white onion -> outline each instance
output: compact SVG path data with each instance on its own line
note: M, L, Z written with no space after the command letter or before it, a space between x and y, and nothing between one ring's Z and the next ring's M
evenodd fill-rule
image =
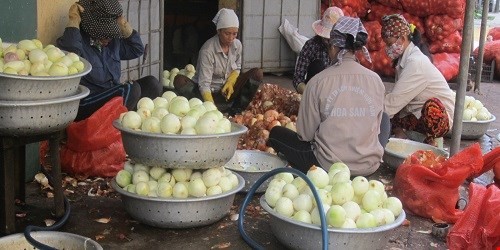
M222 188L220 186L216 185L215 186L209 187L207 190L207 194L208 196L213 195L217 195L222 193Z
M116 182L119 186L123 188L128 185L131 184L132 180L132 175L129 171L125 170L121 170L117 173L116 178Z
M160 125L161 121L159 118L155 117L148 117L144 119L141 126L141 130L145 132L156 133L162 133Z
M299 209L292 217L292 218L298 221L300 221L306 223L312 223L311 219L311 215L308 211L300 210Z
M395 216L400 216L398 215L402 213L403 207L401 201L396 197L388 197L385 201L383 205L383 207L390 210Z
M351 201L354 195L353 187L352 187L350 183L346 182L339 182L341 183L336 183L332 185L331 195L332 197L332 204L341 205L345 203L346 202Z
M289 183L287 183L282 189L282 196L285 197L289 198L292 200L299 196L299 192L297 188L293 184Z
M142 182L146 182L146 184L149 180L149 175L146 171L140 170L135 172L134 172L132 176L132 183L137 185L137 183Z
M326 218L328 225L340 228L344 223L346 219L346 213L343 207L338 205L332 205L326 213Z
M311 181L317 188L322 188L329 184L329 178L328 174L325 170L320 167L312 166L307 172L307 176Z
M369 212L378 208L381 208L383 205L382 197L381 197L380 193L374 190L369 190L363 195L362 202L362 208L368 212Z
M192 174L192 169L182 168L176 168L178 169L173 169L171 172L172 176L174 177L177 182L186 182L190 180L191 172Z
M157 196L160 197L166 198L171 197L173 192L173 188L171 184L168 182L159 182L157 188Z
M361 210L360 205L353 201L346 201L342 206L346 212L346 217L351 219L355 221L359 216L361 214Z
M277 201L276 203L275 210L280 214L287 217L291 217L292 216L294 212L294 208L293 203L291 199L287 197L280 197Z
M167 91L163 93L162 96L163 98L167 99L168 102L170 102L173 98L177 96L178 95L174 93L176 92L171 91Z
M202 102L199 98L193 97L195 98L191 98L189 101L189 104L191 109L196 106L198 105L202 105L203 104L203 100Z
M169 113L170 114L166 114L162 119L160 125L162 133L169 134L175 134L179 132L181 128L181 124L179 119L175 114Z
M293 200L293 205L295 210L297 211L302 210L309 211L313 208L313 204L312 197L306 194L300 194L294 199Z
M148 182L142 181L141 182L135 183L135 192L139 195L144 196L148 196L149 194L149 186Z
M217 185L222 177L221 171L215 168L211 168L203 172L202 177L203 181L207 187L211 187Z
M281 172L283 173L279 173L275 175L274 179L282 179L287 183L292 183L294 179L293 174L286 172Z
M142 123L141 117L137 112L133 111L129 111L127 112L126 112L122 119L122 124L125 128L134 129L138 129L141 127L141 123Z
M354 192L354 194L360 196L364 194L368 189L369 187L369 182L367 178L363 176L357 176L352 180L351 184L353 188Z
M226 176L222 176L218 184L221 188L223 192L227 192L231 190L233 186L231 180Z
M184 183L178 182L173 187L172 193L173 197L178 198L187 198L189 195L188 189L186 185Z
M202 179L201 178L191 179L188 185L188 191L189 195L196 197L201 197L206 196L206 193L207 189Z
M377 222L375 218L372 214L368 213L362 213L358 218L356 221L356 224L357 228L368 228L375 227L377 226Z
M149 174L154 180L159 180L163 175L166 171L166 169L162 167L155 166L150 169Z
M174 97L169 103L168 110L169 112L181 117L186 115L190 110L189 102L188 102L186 98L181 96L176 96L178 97Z

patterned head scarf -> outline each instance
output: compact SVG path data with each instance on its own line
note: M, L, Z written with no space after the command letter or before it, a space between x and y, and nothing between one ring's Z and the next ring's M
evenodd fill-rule
M110 38L121 38L122 36L120 29L117 23L117 18L121 16L123 12L122 7L117 0L80 0L78 3L85 9L81 14L81 26L82 30L89 34L93 39Z
M212 20L216 26L217 31L218 30L220 29L234 27L239 28L239 22L238 18L236 14L233 9L221 8L216 15Z
M344 47L346 47L347 35L351 35L354 39L354 44L361 45L361 49L363 52L363 54L368 61L371 62L371 58L367 48L365 47L366 43L366 40L362 41L356 40L360 32L367 36L368 34L362 23L360 19L346 16L344 16L339 18L339 19L335 25L332 29L330 36L330 45L335 46L341 48L341 50L337 56L337 61L335 65L341 65L343 56L349 51Z
M387 15L382 18L382 27L381 32L382 38L391 38L389 37L397 38L411 34L410 25L404 17L400 14L393 14L391 15Z

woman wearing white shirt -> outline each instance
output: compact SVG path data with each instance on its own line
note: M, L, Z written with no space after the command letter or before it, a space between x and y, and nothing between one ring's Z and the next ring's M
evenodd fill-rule
M444 77L413 41L415 39L419 39L414 31L414 27L408 23L401 14L393 14L382 18L382 37L386 45L386 54L395 61L396 75L396 83L391 93L387 94L385 98L385 111L391 119L392 130L396 137L405 137L405 130L411 130L426 135L425 143L435 144L434 139L443 136L451 130L453 123L453 119L455 96Z

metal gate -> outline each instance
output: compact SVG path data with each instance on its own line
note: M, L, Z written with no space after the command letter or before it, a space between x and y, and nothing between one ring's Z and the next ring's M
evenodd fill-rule
M152 75L159 79L161 79L163 68L163 39L164 7L163 0L121 0L120 2L123 8L124 14L131 25L140 35L145 46L145 51L144 55L136 59L127 61L122 61L121 66L122 72L120 81L135 80L148 75Z

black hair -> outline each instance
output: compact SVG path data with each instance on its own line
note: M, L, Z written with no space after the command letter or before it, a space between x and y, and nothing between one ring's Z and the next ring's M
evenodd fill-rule
M367 34L362 32L358 32L356 35L356 39L350 34L346 34L346 42L345 49L355 51L360 50L365 46L367 42L368 36Z
M422 38L422 36L420 32L417 28L415 28L412 34L409 34L408 39L416 45L422 52L425 55L429 58L432 63L433 61L432 56L429 50L429 48L427 44Z

